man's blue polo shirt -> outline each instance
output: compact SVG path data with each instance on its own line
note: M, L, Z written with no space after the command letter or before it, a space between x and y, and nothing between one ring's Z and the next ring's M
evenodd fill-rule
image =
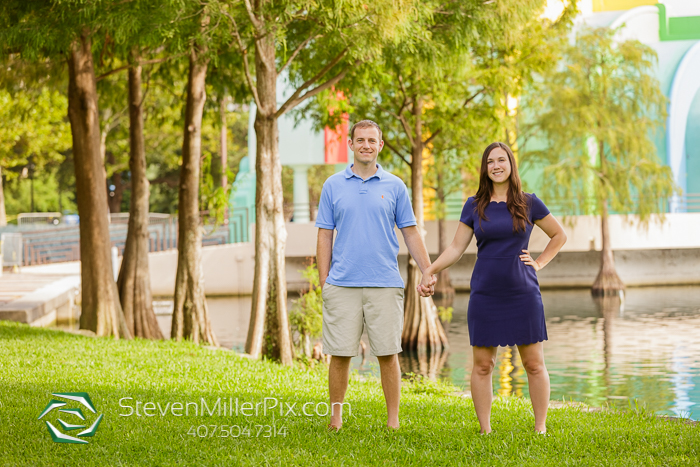
M355 174L348 165L347 169L328 178L323 186L315 227L338 231L333 249L331 267L327 282L336 286L353 287L405 287L399 272L397 259L399 245L394 226L401 228L417 225L406 186L401 179L385 171L377 163L377 173L365 180Z

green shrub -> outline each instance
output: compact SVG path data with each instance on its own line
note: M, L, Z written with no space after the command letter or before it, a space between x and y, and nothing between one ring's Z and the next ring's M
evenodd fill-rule
M290 321L293 331L298 337L295 342L300 354L310 358L312 353L312 341L321 336L322 328L322 288L320 287L319 274L317 269L315 263L311 262L302 273L303 277L308 281L309 287L307 292L303 293L299 299L293 301L293 305L290 313Z

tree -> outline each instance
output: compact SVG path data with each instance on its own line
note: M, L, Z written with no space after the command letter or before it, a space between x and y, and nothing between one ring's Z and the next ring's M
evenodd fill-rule
M545 99L547 107L535 122L547 142L545 149L530 152L528 157L545 166L544 177L546 196L557 203L565 212L590 213L600 217L602 238L601 267L592 288L593 295L615 295L625 288L615 269L608 222L609 210L637 215L643 227L654 213L663 214L664 202L676 191L670 168L659 163L653 136L664 128L666 102L654 73L656 58L654 50L634 40L618 42L614 39L615 30L602 28L582 31L566 50L564 67L554 75L548 84L549 91Z
M132 2L116 2L103 0L89 3L77 2L3 2L1 15L4 52L19 53L23 59L32 61L65 59L68 67L68 114L71 125L78 209L80 215L82 298L81 328L93 330L99 335L112 335L116 337L131 337L120 303L117 287L113 279L108 224L106 186L94 58L93 53L99 57L98 64L102 64L102 57L109 54L113 44L127 42L133 23L129 12L138 6Z
M122 262L117 284L127 326L133 335L142 338L163 339L153 308L148 255L149 247L150 184L147 177L146 147L144 133L144 94L142 90L143 66L175 59L176 53L165 53L163 57L147 59L162 43L163 37L171 36L163 28L153 27L156 17L169 17L163 10L169 6L165 1L160 4L136 2L127 9L121 20L133 25L127 40L115 50L112 70L104 76L128 70L127 103L125 107L129 120L128 134L129 148L130 190L130 205L127 235ZM110 210L118 213L123 190L119 168L113 168L114 206L110 205ZM105 123L102 135L102 154L107 153L105 140L111 126L116 126L121 112L110 112L110 120ZM165 22L169 30L174 22ZM120 108L120 104L112 102L112 107ZM121 98L121 93L112 91L112 99L116 93ZM175 314L173 321L181 315ZM194 229L200 228L196 223Z
M7 224L4 189L12 189L12 182L3 187L2 178L10 182L23 176L24 168L31 162L34 167L34 172L41 175L39 186L52 187L45 197L38 199L36 205L41 211L50 206L52 211L57 209L57 201L55 189L55 169L64 157L62 152L70 148L70 131L67 119L67 99L59 92L48 88L47 83L36 80L20 70L16 70L17 75L13 83L0 83L5 89L0 90L0 166L4 170L0 175L0 227ZM8 197L10 215L29 209L17 193ZM11 70L16 63L11 62L4 65Z
M211 327L204 291L204 278L201 260L202 229L199 212L199 197L202 117L206 98L205 82L210 59L208 45L202 33L209 24L210 19L206 12L199 17L201 24L200 34L196 35L189 51L189 72L187 86L187 101L185 111L183 144L179 191L179 210L178 265L176 277L173 318L170 337L179 340L184 338L191 339L196 343L203 342L217 346L218 342Z
M292 363L293 351L287 309L286 279L284 262L286 235L283 211L282 170L279 157L277 119L310 98L337 84L350 73L358 70L361 64L376 58L382 44L402 35L406 28L412 27L414 18L422 11L420 3L409 0L394 1L380 0L370 5L360 0L341 2L287 1L245 0L243 6L232 8L227 14L234 28L235 40L244 58L243 63L247 81L256 105L255 129L256 139L256 256L251 317L245 351L256 357L264 354L285 364ZM283 72L292 94L279 106L277 88L278 78ZM250 47L254 52L254 74L250 69L247 57Z
M130 150L129 165L131 173L131 191L128 229L122 262L117 283L121 302L126 322L133 336L144 338L155 339L163 339L153 308L148 260L149 246L149 233L148 229L149 211L149 184L146 174L146 159L144 137L143 97L142 89L142 67L139 61L139 55L136 50L131 57L131 65L128 70L128 93Z
M383 125L385 144L396 159L407 166L410 179L413 206L419 229L424 235L424 173L434 147L439 147L439 174L448 169L446 162L459 162L462 167L470 166L469 161L446 157L456 149L460 155L473 154L474 146L482 147L492 141L503 127L503 117L508 93L516 93L522 80L550 61L545 50L538 49L546 36L553 34L552 26L536 17L544 7L544 0L525 3L514 0L495 3L476 1L446 3L426 2L432 13L421 26L425 36L422 41L387 46L384 51L382 73L372 76L365 85L350 95L357 115L372 115ZM409 257L402 347L409 349L439 351L448 343L432 298L420 298L415 289L421 278L417 264ZM441 174L436 181L436 191L444 198L444 186ZM459 169L454 166L449 166L451 172Z
M68 111L73 138L78 206L81 221L80 228L82 310L80 318L80 329L89 329L100 335L130 338L131 334L126 324L120 303L118 291L112 275L111 252L107 213L106 180L100 146L100 131L95 74L93 64L92 38L84 29L70 46L68 57L69 85L68 100Z

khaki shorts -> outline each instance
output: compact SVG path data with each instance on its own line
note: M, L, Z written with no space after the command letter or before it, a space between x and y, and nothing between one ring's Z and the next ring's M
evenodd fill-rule
M403 306L404 288L341 287L326 283L322 289L323 307L323 353L334 356L353 357L359 355L359 346L364 327L366 327L370 344L370 354L374 356L387 356L401 353L401 338L404 313Z

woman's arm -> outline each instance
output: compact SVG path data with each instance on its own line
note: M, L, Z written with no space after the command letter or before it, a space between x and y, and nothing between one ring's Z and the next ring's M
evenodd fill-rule
M555 257L567 240L566 234L562 226L552 214L549 214L542 219L535 221L535 224L543 230L550 238L550 240L545 249L535 261L530 255L529 250L522 250L524 253L520 257L521 261L528 265L532 266L537 272L544 267Z
M473 236L473 229L460 221L453 241L438 258L436 261L423 271L423 277L421 283L418 287L418 292L423 296L428 296L428 291L430 288L430 280L432 276L449 267L456 263L461 257L470 243Z

